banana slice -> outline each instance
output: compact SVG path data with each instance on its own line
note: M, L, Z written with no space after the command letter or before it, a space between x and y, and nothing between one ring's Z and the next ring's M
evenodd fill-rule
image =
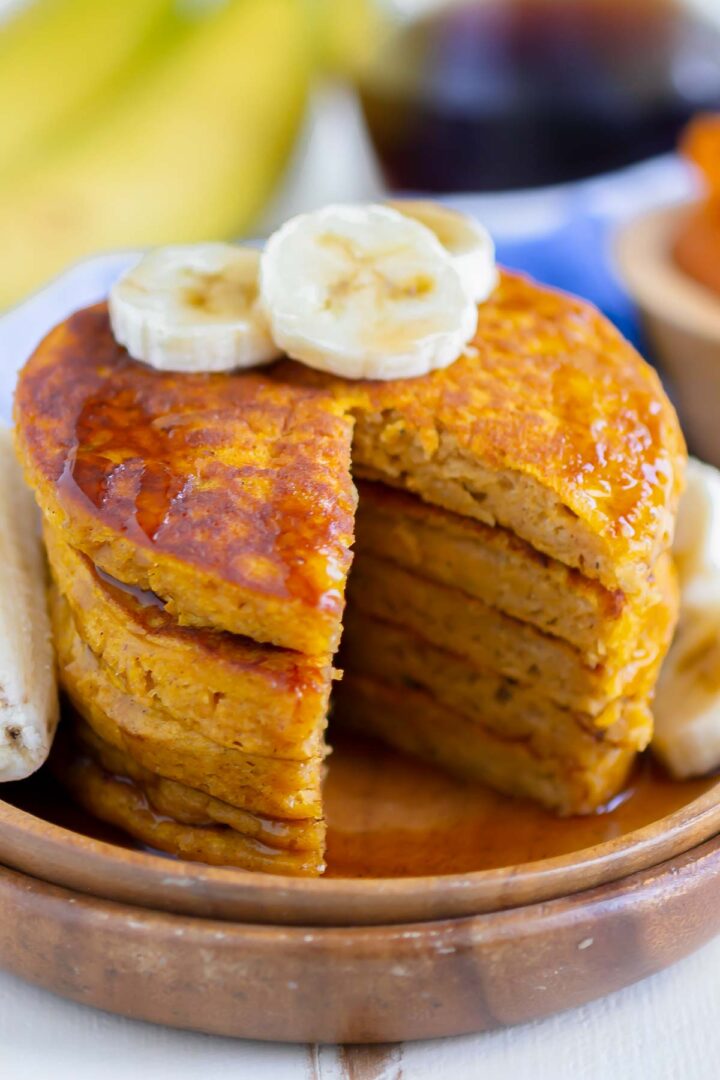
M485 301L495 290L498 280L493 239L485 227L469 216L428 200L390 200L387 205L424 225L431 230L450 254L467 292L477 304Z
M704 775L720 766L720 594L716 588L713 595L717 607L681 620L674 642L666 659L657 685L654 708L655 728L651 747L673 776L680 779Z
M694 604L696 595L701 606L707 580L720 581L720 471L691 457L688 464L686 488L682 498L677 524L673 552L683 593L683 607Z
M158 369L182 372L220 372L269 363L280 355L270 336L268 325L258 300L258 276L260 253L252 249L221 242L160 248L145 255L136 266L121 277L111 290L109 304L111 322L115 339L126 348L131 356Z
M0 428L0 562L3 572L0 588L0 781L20 780L34 772L47 757L58 720L58 698L50 624L46 604L45 562L39 531L37 510L14 455L9 429Z
M655 728L652 746L673 776L680 778L702 775L720 766L720 471L691 458L688 468L687 486L680 505L674 548L681 586L681 614L676 636L663 666L656 690L654 710Z
M476 305L466 292L449 254L429 229L387 206L371 205L335 205L291 219L270 238L261 260L261 297L270 322L273 339L288 355L312 367L352 379L389 379L419 376L454 363L474 334L477 321Z

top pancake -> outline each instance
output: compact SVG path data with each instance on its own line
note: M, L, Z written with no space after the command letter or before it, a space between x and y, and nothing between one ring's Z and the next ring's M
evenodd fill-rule
M287 361L253 372L213 376L164 374L131 361L113 339L103 304L76 314L46 337L21 374L16 399L17 442L29 481L45 514L64 530L65 540L117 579L156 592L181 623L212 626L310 653L332 652L339 638L345 579L350 563L355 494L350 475L350 447L354 419L353 461L356 472L416 491L427 501L512 530L536 548L612 588L642 592L657 556L670 542L686 451L676 417L654 372L593 307L515 276L505 275L492 298L480 307L475 345L450 368L419 379L379 383L340 380Z
M49 334L21 374L16 399L17 443L26 472L43 511L59 529L65 540L118 580L157 592L182 624L211 626L315 654L333 651L338 643L356 497L350 474L351 420L326 391L285 385L257 371L234 377L161 373L131 360L113 338L104 304L77 313Z
M642 593L657 556L670 545L687 453L676 414L656 374L604 316L586 302L543 287L522 276L504 273L491 299L479 306L476 336L466 354L448 368L418 379L354 383L353 409L358 414L352 450L356 474L409 489L427 501L481 521L509 528L538 550L601 581L606 588ZM278 376L302 385L325 385L347 401L349 383L285 361L275 369Z

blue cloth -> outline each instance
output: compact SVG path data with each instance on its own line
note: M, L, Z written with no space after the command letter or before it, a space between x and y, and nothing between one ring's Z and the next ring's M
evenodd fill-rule
M645 345L634 305L614 274L609 257L611 224L606 220L579 215L569 218L557 231L530 239L500 238L497 243L498 260L504 265L525 271L540 281L586 298L598 306L634 344L643 349Z

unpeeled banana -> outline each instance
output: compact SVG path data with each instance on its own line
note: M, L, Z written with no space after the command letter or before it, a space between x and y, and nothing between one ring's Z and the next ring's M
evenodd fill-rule
M111 248L219 239L243 230L259 212L282 169L304 113L312 61L306 5L302 0L227 0L155 64L149 72L104 109L96 122L11 181L0 185L0 307L8 305L82 256Z
M114 83L127 77L129 68L147 52L160 48L175 18L176 0L32 0L0 26L0 176L24 166L25 159L45 149L49 142L62 138L65 124L74 124L85 109L94 107L98 97Z
M13 451L11 432L0 427L0 562L3 572L0 588L0 781L20 780L34 772L46 759L58 720L58 700L50 626L46 603L45 564L34 500L25 485Z

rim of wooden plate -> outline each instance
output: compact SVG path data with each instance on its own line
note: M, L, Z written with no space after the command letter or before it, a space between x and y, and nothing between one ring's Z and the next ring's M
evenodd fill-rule
M500 911L584 891L649 868L685 852L720 833L720 780L708 791L672 813L620 837L569 854L502 868L457 874L396 878L297 878L209 866L122 847L69 830L0 801L0 863L50 883L95 896L168 912L236 921L280 925L361 926L436 920Z

